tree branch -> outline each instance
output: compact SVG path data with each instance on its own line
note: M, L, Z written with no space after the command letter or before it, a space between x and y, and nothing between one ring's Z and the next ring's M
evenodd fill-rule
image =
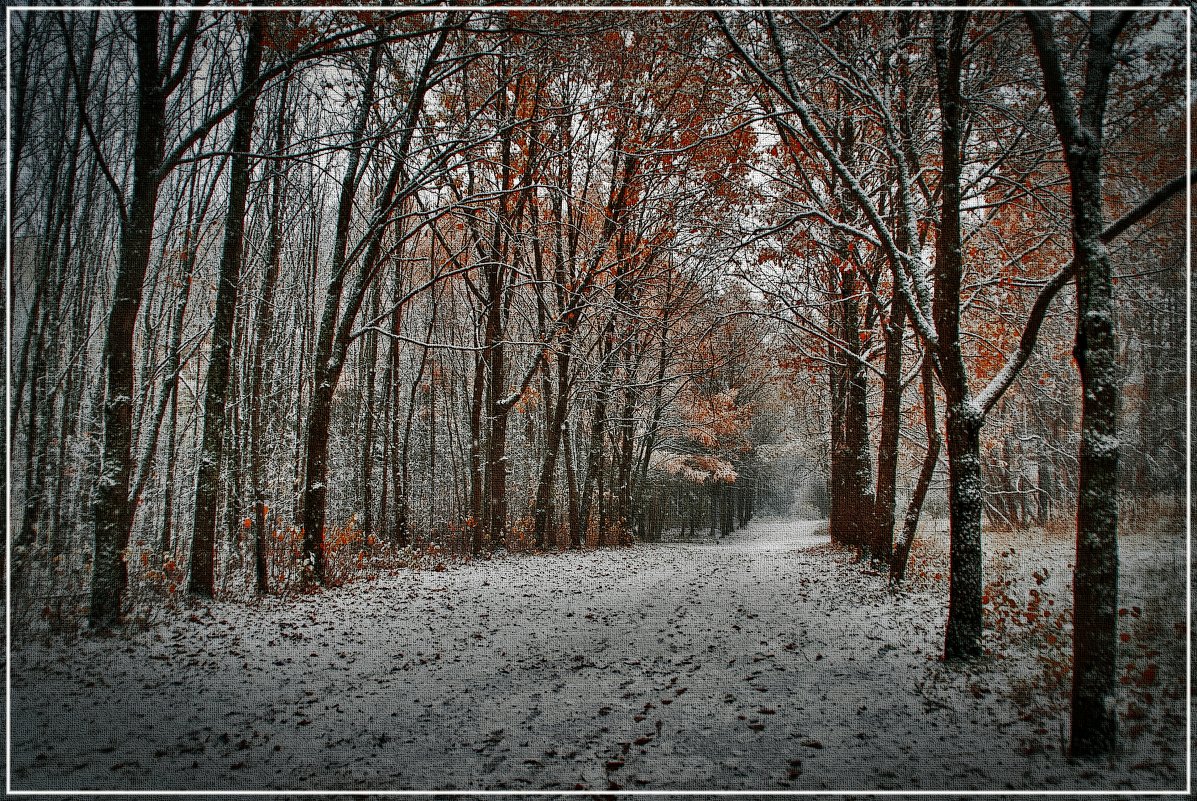
M1011 386L1032 354L1048 309L1059 291L1075 277L1075 262L1070 260L1048 280L1037 296L1016 349L1008 358L1004 366L977 396L974 402L983 414L987 414ZM1108 244L1123 234L1134 225L1144 219L1188 184L1197 182L1197 169L1187 175L1178 176L1165 184L1105 229L1100 238L1104 244Z

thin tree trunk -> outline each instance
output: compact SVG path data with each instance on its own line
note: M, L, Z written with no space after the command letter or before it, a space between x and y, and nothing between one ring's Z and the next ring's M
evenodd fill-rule
M933 369L929 356L925 356L921 370L924 408L924 425L927 438L927 448L916 484L907 508L900 537L895 546L891 559L889 576L891 583L901 582L904 578L910 552L917 530L922 508L934 474L941 446L936 416L935 391Z
M885 352L881 417L877 455L877 480L872 534L870 538L870 548L873 558L889 561L894 537L897 475L901 423L903 350L906 319L905 301L896 290L891 300L890 316L884 330ZM894 265L894 269L901 269L901 265Z
M250 417L250 480L253 508L252 532L254 561L255 591L259 594L269 593L269 570L267 560L267 508L269 500L265 489L264 416L264 397L269 387L266 377L266 349L273 330L276 288L280 272L283 238L282 223L285 172L281 163L275 165L271 177L271 192L267 226L267 249L265 270L255 312L255 330L251 354ZM290 82L288 74L281 91L275 123L274 153L280 157L286 149L289 136L286 123Z
M566 338L557 357L557 380L556 397L552 402L552 408L545 437L545 451L538 480L533 508L534 530L534 540L538 548L547 547L551 510L552 493L555 483L556 466L563 439L563 433L569 410L569 373L573 338Z
M371 331L365 335L365 341L362 346L366 385L364 391L364 408L362 412L364 419L364 425L360 467L362 494L362 512L361 529L363 538L369 538L374 532L373 497L375 405L375 366L377 361L378 337L377 332ZM378 317L380 289L373 292L371 317Z
M588 537L596 491L601 504L602 487L597 487L602 466L602 457L609 382L609 368L602 369L592 413L585 469L585 477L582 485L579 515L581 536L584 542ZM603 366L608 363L609 353L601 352L600 356ZM604 333L604 342L610 342L613 337ZM599 536L603 536L600 521ZM613 327L613 321L609 321L608 328Z
M845 489L846 480L842 423L844 416L843 406L846 402L843 357L833 345L829 343L827 370L829 406L829 466L827 484L829 501L828 531L831 542L836 545L848 545L847 536L848 527L843 520L850 512L844 506L847 493Z
M409 539L410 490L411 439L417 404L417 393L423 382L429 357L430 349L425 345L421 350L420 360L408 394L407 413L402 435L402 443L399 451L398 464L400 479L398 489L398 501L401 512L399 521L401 541L405 544ZM434 331L437 317L435 301L430 312L427 327L425 331L425 342L430 341ZM421 403L428 401L424 399Z
M579 505L579 496L576 477L576 468L572 451L572 427L567 419L562 431L562 447L567 487L569 547L576 550L583 547L585 538L582 529Z
M384 468L384 476L389 476L389 481L384 483L391 487L392 501L395 508L392 526L392 537L396 544L402 547L410 544L409 523L409 505L406 456L401 452L400 413L400 389L399 374L402 368L402 344L399 338L402 331L403 309L397 309L391 316L390 326L391 337L388 350L388 364L384 382L388 387L388 404L390 408L390 435L385 439L389 446L390 468L389 474ZM402 294L402 288L397 276L393 290L396 303ZM410 406L406 418L411 419Z
M469 458L470 488L470 503L467 524L471 527L469 532L471 540L470 545L472 555L479 556L484 549L484 520L485 480L483 466L482 437L483 412L485 397L485 361L481 353L475 359L471 398L469 426L470 439Z

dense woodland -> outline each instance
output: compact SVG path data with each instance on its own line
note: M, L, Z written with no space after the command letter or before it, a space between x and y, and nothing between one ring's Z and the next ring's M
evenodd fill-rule
M1084 757L1114 749L1119 516L1183 494L1185 473L1184 16L1161 12L712 13L246 12L214 11L19 12L10 16L11 514L13 627L114 627L139 609L178 609L182 599L301 593L344 583L380 564L481 559L495 553L617 547L674 533L727 535L763 511L826 518L832 540L881 563L901 582L921 518L950 519L951 567L946 659L972 660L983 652L982 529L1076 524L1072 754Z

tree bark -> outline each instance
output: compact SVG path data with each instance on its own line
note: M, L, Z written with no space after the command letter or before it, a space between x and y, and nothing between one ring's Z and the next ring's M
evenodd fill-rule
M231 370L232 340L240 282L247 198L252 168L250 152L259 86L257 81L261 67L265 21L262 14L251 14L241 79L242 89L252 89L251 94L235 113L231 143L230 188L219 274L212 342L206 381L202 438L197 479L193 536L188 590L191 595L210 598L214 595L214 567L216 510L220 487L220 468L224 454L227 397Z
M103 352L105 379L101 470L93 502L94 534L94 555L89 620L94 627L107 630L119 622L127 583L126 549L131 532L133 508L129 500L131 477L132 408L134 375L134 331L150 256L154 218L160 185L164 146L166 97L158 57L160 12L137 11L134 26L137 73L137 121L134 139L132 195L121 228L120 254Z
M982 530L983 490L979 452L979 434L984 417L972 401L960 341L960 300L963 269L960 199L963 146L961 79L963 59L963 40L968 17L963 12L937 12L934 17L936 74L942 125L942 209L934 272L935 293L932 309L938 341L939 376L946 400L946 438L949 470L950 564L949 614L945 641L945 659L958 660L982 655Z
M1051 16L1040 12L1025 12L1044 78L1044 87L1064 153L1071 189L1072 235L1077 285L1077 315L1073 353L1081 375L1081 438L1079 464L1074 608L1071 749L1073 757L1094 758L1114 752L1117 742L1118 465L1119 461L1117 340L1111 265L1105 245L1102 187L1104 113L1114 58L1114 43L1129 18L1129 12L1091 12L1083 95L1079 105L1067 83Z
M924 457L918 478L904 517L902 533L895 546L891 560L889 576L891 583L901 582L904 578L910 552L917 530L923 504L936 468L941 446L936 413L934 375L930 358L925 356L921 370L924 405L924 425L927 438L927 451Z
M537 547L542 548L548 546L551 505L558 457L563 439L562 435L569 409L569 374L572 346L572 337L566 337L556 358L557 376L556 396L554 400L545 436L545 451L538 480L533 510L534 528L534 539Z
M365 382L362 415L364 419L364 429L362 435L360 469L360 483L362 494L362 507L361 530L363 538L368 540L374 533L374 497L373 490L375 423L375 370L378 352L378 336L375 331L366 332L363 347L363 368L365 372ZM378 315L380 290L376 288L372 296L372 318Z
M350 224L360 176L359 169L364 135L373 101L382 52L382 43L376 43L372 49L345 171L341 182L332 255L331 272L315 348L312 355L313 385L308 411L302 458L304 487L301 495L303 551L311 579L320 584L324 584L326 568L324 533L326 516L328 451L333 397L342 365L336 360L337 346L335 338L342 293L349 266L346 262Z
M844 277L839 288L838 328L844 347L829 345L831 393L831 512L829 530L833 541L863 550L870 547L874 501L868 427L867 376L859 358L859 325L855 295L855 280Z
M885 352L881 417L877 455L877 477L872 531L869 543L873 558L887 561L891 559L894 538L897 473L901 424L903 348L905 337L906 313L905 302L901 294L895 291L891 300L890 314L884 330ZM902 265L894 264L892 269L900 271Z
M250 482L254 508L252 537L255 569L255 591L262 595L270 591L267 558L267 509L268 499L264 484L265 458L263 441L265 422L263 418L266 381L265 350L273 329L274 317L274 299L281 266L283 197L285 173L280 165L276 165L271 176L271 195L268 221L266 267L256 309L251 361L250 414ZM275 123L275 155L281 155L286 149L288 137L287 122L289 80L284 82Z

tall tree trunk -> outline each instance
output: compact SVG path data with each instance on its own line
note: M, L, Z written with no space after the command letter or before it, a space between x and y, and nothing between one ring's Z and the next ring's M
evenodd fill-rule
M629 386L625 391L625 399L617 426L619 449L615 455L615 505L613 515L614 529L621 545L630 539L632 518L631 511L631 498L633 474L633 463L635 439L634 433L634 394Z
M51 321L53 303L43 303L36 319L31 319L28 324L31 330L33 355L29 369L30 375L28 382L28 423L25 433L26 444L23 471L25 479L25 493L22 525L15 544L23 550L32 549L36 546L42 507L43 489L45 484L44 459L39 458L44 431L50 426L50 400L42 397L46 385L45 341ZM51 274L48 265L43 265L42 272L49 281ZM24 559L13 561L19 568Z
M503 270L498 252L493 252L494 258L489 262L486 280L490 305L488 312L484 356L486 364L486 435L484 452L485 504L482 532L486 539L485 547L493 550L505 542L507 528L506 513L507 462L506 450L509 408L502 403L506 385L506 349L503 342L505 324L506 282L499 273Z
M120 254L103 352L105 375L101 471L93 501L94 553L89 619L92 625L105 630L119 622L127 583L126 549L131 532L133 509L129 499L132 467L132 405L134 386L134 331L150 256L154 219L161 179L164 144L166 98L158 58L160 12L137 11L134 20L137 75L137 120L134 138L132 195L121 228Z
M666 376L669 363L667 344L670 314L667 304L663 309L660 325L659 347L655 377L656 385L653 400L653 411L644 438L633 495L633 515L640 521L645 513L646 496L649 492L648 475L652 455L656 445L665 408L663 397ZM659 515L657 515L658 525L659 529Z
M875 506L868 421L867 375L864 365L858 360L859 354L853 346L847 366L842 445L845 449L845 466L847 482L847 540L855 547L868 552L874 526L872 513ZM854 323L851 345L859 344L859 337Z
M347 263L348 239L359 180L363 138L373 104L378 71L381 65L382 45L377 42L372 49L345 170L340 187L329 282L312 359L312 387L303 442L303 468L302 515L303 553L311 579L320 584L324 584L326 568L324 533L326 518L328 453L333 398L342 365L337 359L338 344L335 339L342 294L349 267Z
M274 165L271 177L271 192L267 226L267 249L265 271L257 303L251 361L250 412L250 482L253 499L253 542L255 590L262 595L269 591L269 573L267 561L267 506L269 501L265 487L264 396L270 385L266 379L266 347L273 331L275 292L280 272L283 238L282 223L285 170L281 163ZM283 85L276 115L274 153L280 157L286 149L289 136L286 123L290 82L289 75Z
M234 117L231 151L229 200L220 264L211 350L207 373L202 436L196 487L195 511L188 591L193 595L211 598L214 594L214 565L216 510L220 487L220 469L224 455L226 408L232 357L232 340L240 281L247 199L252 167L250 155L262 57L265 19L262 14L251 14L240 85L252 93L238 108Z
M177 378L181 370L176 370L176 378L170 393L170 407L167 434L167 447L165 471L163 479L163 520L160 538L161 548L164 555L172 554L174 546L174 488L177 466L178 444L177 445L178 407Z
M1074 354L1081 376L1081 436L1079 467L1074 607L1071 754L1077 757L1097 757L1113 752L1117 742L1118 461L1117 415L1119 394L1112 271L1104 240L1102 173L1104 116L1111 72L1115 66L1114 45L1131 12L1091 12L1084 89L1079 105L1067 83L1050 15L1038 12L1025 13L1044 76L1045 92L1059 135L1070 179L1073 247L1077 281L1077 315Z
M387 440L390 450L391 466L389 475L394 507L392 539L401 547L407 546L411 541L409 530L409 495L407 457L399 446L410 426L400 427L400 384L399 377L402 367L402 343L399 337L402 331L403 309L397 309L391 316L391 335L388 353L388 364L384 382L389 387L388 394L391 418L390 435ZM394 298L397 303L402 294L401 282L396 278L394 289ZM411 402L414 396L409 394L409 404L406 418L409 422L412 417Z
M544 400L544 449L531 511L533 522L533 541L537 548L544 549L557 543L550 541L550 526L554 525L554 492L563 431L569 412L570 369L577 314L567 315L565 330L555 354L556 388L552 382L553 373L546 359L541 371L541 393ZM572 292L567 296L565 272L566 259L561 232L562 203L559 196L553 201L553 286L558 307L564 309L572 299ZM549 340L548 311L543 292L537 291L537 321L541 339ZM541 247L536 247L533 252L533 265L538 283L544 280L544 257ZM532 205L530 212L533 237L539 241L541 236L540 220L537 207Z
M417 400L417 395L423 382L431 349L426 345L421 348L420 360L409 391L406 416L398 458L398 468L400 477L398 502L400 511L401 543L405 544L409 539L411 442L417 405L431 403L431 383L430 381L428 397ZM434 298L424 336L425 343L431 341L437 320L437 306Z
M370 226L361 242L365 251L349 262L346 255L347 238L356 190L357 167L366 123L373 109L376 78L380 67L381 40L373 47L358 123L358 133L354 138L354 154L343 182L332 273L321 321L314 360L314 386L306 439L303 543L304 557L310 565L312 579L321 585L326 581L325 530L327 512L329 452L333 401L346 358L356 320L367 291L377 275L388 230L397 210L415 190L400 184L408 177L408 159L431 80L450 31L443 27L422 62L411 88L401 124L402 131L391 169L375 200ZM353 266L352 280L346 292L344 282Z
M937 354L946 403L946 431L949 477L950 555L950 581L948 621L945 642L945 659L970 659L982 654L982 532L983 490L979 452L979 434L984 417L971 398L960 342L960 303L963 266L961 239L961 168L963 145L961 79L963 59L963 39L968 17L964 12L937 12L934 17L936 74L942 125L942 209L934 272L935 290L933 313L939 346Z
M320 252L317 240L322 221L321 206L313 205L311 212L306 244L307 250L304 260L306 293L294 315L299 331L295 373L297 377L293 431L295 447L292 455L293 487L291 516L297 525L303 525L305 489L305 437L308 424L305 405L305 391L310 379L310 364L314 335L314 323L317 305L316 291Z
M373 493L375 420L375 366L377 362L378 336L374 330L365 334L365 340L362 346L365 375L365 383L362 415L364 419L361 448L360 475L362 494L362 509L361 530L364 539L374 534L374 497ZM372 309L370 313L372 318L378 316L381 290L376 288L372 296Z
M164 480L164 513L161 537L161 547L164 554L169 554L172 549L174 482L177 465L177 445L176 440L178 409L178 385L182 370L182 338L185 316L191 293L196 256L193 240L195 232L188 221L189 236L184 239L184 268L181 286L171 321L170 348L167 367L168 375L163 388L158 417L159 422L166 412L166 404L169 399L169 421L167 437L167 462ZM153 458L154 442L147 446L146 460L140 472L142 476L141 481L146 480Z
M70 370L65 379L58 443L57 463L59 467L54 495L58 500L51 510L51 530L50 553L52 557L63 555L67 541L68 527L73 532L77 527L77 503L67 503L67 488L77 481L64 469L82 423L81 416L85 390L91 382L87 364L82 364L78 370ZM98 278L89 271L81 271L80 284L74 303L72 327L67 347L69 353L79 353L90 334L93 306L97 299L93 290ZM85 244L86 237L81 235L79 245ZM92 191L86 191L84 197L92 197ZM94 184L89 181L90 189L95 189ZM68 518L73 524L67 524Z

